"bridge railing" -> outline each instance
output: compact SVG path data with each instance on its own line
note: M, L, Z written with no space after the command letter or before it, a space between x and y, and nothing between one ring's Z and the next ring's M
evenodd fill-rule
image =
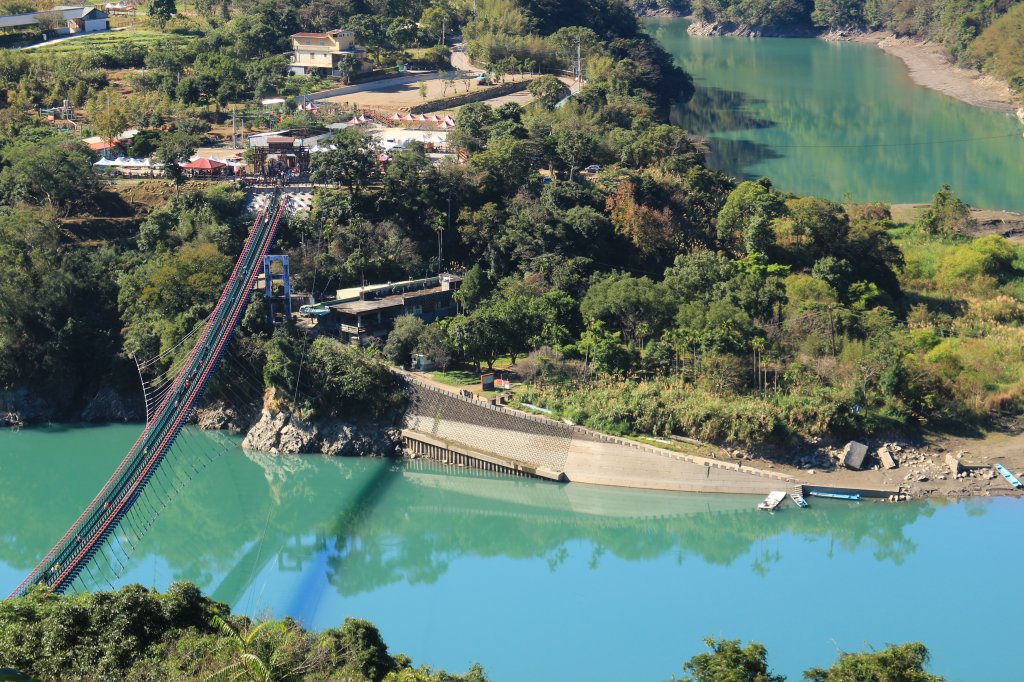
M42 583L57 591L66 587L101 546L135 502L159 466L206 386L243 311L263 257L269 248L284 209L281 193L277 192L267 208L258 214L246 243L199 339L191 350L181 371L136 442L93 500L53 548L10 596L22 595L31 585Z

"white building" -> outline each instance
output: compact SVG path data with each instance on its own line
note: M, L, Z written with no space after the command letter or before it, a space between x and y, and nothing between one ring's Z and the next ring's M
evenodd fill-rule
M20 28L57 23L59 27L45 31L55 36L64 35L74 35L104 31L108 29L108 16L105 12L90 6L65 6L61 5L46 11L13 15L0 16L0 29Z

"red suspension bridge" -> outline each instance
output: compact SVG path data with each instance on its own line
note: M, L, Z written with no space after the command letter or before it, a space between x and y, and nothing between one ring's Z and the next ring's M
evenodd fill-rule
M66 590L107 542L120 542L115 533L158 470L204 391L226 347L246 305L256 277L275 235L285 204L279 189L266 207L257 216L244 247L214 309L178 373L161 394L159 402L149 414L143 432L97 495L64 535L9 597L21 596L36 585L42 585L57 593Z

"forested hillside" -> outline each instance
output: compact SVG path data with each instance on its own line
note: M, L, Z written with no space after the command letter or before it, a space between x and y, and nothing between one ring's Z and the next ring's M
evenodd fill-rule
M476 9L410 2L385 11L421 16L450 11L474 59L506 74L526 64L563 71L581 53L588 84L572 97L551 73L530 83L531 104L462 105L447 141L458 153L435 163L420 143L392 153L385 167L374 139L353 126L338 132L313 160L314 208L290 219L274 248L291 256L292 286L321 300L336 288L422 276L443 269L465 274L457 315L428 324L402 317L384 348L357 349L324 337L312 343L296 326L267 327L259 300L252 303L234 343L267 394L288 397L306 417L385 419L397 405L387 387L385 363L407 364L413 351L428 356L439 368L472 371L501 361L524 383L520 397L578 422L617 433L686 434L718 441L751 443L926 426L956 428L997 425L1024 408L1024 257L1019 246L997 236L974 239L968 208L946 187L914 224L896 224L886 206L849 204L781 192L768 178L743 183L708 168L702 151L682 129L666 124L668 105L693 93L692 83L617 0L582 0L570 5L529 0L479 0ZM173 48L158 42L127 56L147 68L109 69L104 54L54 59L4 53L8 107L0 113L0 257L13 266L0 269L0 389L14 389L13 402L49 391L63 401L35 418L79 418L82 406L102 392L138 393L133 356L174 358L178 341L207 315L247 232L243 193L230 184L182 185L180 174L142 186L102 179L90 162L97 157L73 135L59 132L29 112L68 85L69 69L84 62L89 83L81 93L92 126L144 128L131 146L169 163L188 157L223 106L259 98L270 86L286 90L317 85L301 77L286 77L277 51L291 26L348 22L379 54L438 41L428 33L406 35L365 8L262 0L243 11L186 20L197 33ZM163 195L139 214L131 192L151 187ZM294 111L280 125L308 125L311 114Z
M769 26L802 29L854 29L883 30L942 43L954 58L964 65L986 70L1009 82L1016 92L1024 90L1024 8L1013 0L692 0L692 13L702 22L727 22L748 27Z

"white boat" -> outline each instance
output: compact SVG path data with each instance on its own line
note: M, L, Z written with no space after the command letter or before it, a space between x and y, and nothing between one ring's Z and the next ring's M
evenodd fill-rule
M758 509L772 511L776 509L786 498L786 493L783 491L771 491L764 501L758 504Z
M810 505L808 503L802 495L795 492L789 494L791 498L798 507L802 508L806 508Z

